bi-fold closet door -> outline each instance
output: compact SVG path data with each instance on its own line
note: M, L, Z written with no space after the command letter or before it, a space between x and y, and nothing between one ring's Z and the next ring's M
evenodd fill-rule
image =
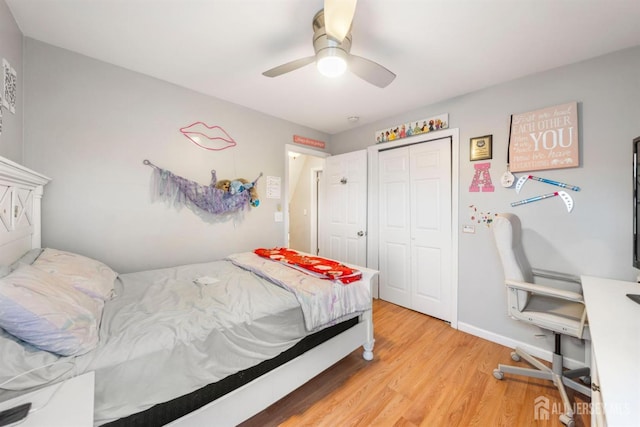
M451 138L445 138L379 152L379 239L380 298L394 303L447 321L451 320L451 203Z

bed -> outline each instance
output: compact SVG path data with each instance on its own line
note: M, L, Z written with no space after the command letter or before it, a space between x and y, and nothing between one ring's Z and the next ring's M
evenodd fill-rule
M52 248L41 249L40 226L40 200L48 178L8 160L0 158L0 287L1 318L0 345L3 361L0 372L0 400L91 371L95 372L94 425L236 425L256 414L358 348L364 347L363 357L371 361L374 341L371 307L371 283L377 271L359 267L363 278L348 284L331 284L249 251L205 263L119 275L98 260ZM47 305L57 302L66 315L62 321ZM6 283L20 284L9 292ZM27 304L22 302L25 292L30 292ZM42 333L43 317L47 328L55 327ZM39 309L45 314L32 316Z

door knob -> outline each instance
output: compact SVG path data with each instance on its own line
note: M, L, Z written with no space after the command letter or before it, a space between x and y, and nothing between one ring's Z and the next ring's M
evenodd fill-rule
M360 238L361 237L365 235L366 233L363 231L358 231L357 234Z

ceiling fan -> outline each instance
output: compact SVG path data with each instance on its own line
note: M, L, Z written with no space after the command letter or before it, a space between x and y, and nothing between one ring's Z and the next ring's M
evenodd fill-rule
M348 68L359 77L376 86L382 88L386 87L395 79L396 75L383 66L370 60L350 53L352 41L351 32L351 26L357 0L324 0L324 9L317 12L312 21L312 26L314 31L313 44L315 55L295 60L281 65L264 72L263 76L274 77L290 72L307 65L315 61L320 72L330 77L341 75Z

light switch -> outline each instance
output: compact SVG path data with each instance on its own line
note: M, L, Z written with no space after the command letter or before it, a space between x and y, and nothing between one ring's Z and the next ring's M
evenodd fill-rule
M274 214L274 218L275 222L283 222L283 212L275 212Z
M464 225L463 228L463 233L467 233L474 234L475 232L475 227L472 225Z

